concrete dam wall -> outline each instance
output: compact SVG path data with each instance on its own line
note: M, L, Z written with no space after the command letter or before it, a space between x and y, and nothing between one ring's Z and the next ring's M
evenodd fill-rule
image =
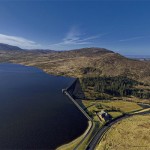
M80 83L79 79L75 79L75 81L73 81L73 83L68 87L66 89L71 96L76 99L85 99L85 96L81 86Z

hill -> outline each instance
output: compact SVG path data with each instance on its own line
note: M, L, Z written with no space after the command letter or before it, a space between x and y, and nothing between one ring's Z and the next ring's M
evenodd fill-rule
M22 50L22 49L16 46L14 46L6 44L0 43L0 50L9 50L7 51L12 50Z
M67 51L43 51L41 50L37 52L38 51L31 51L27 50L21 51L14 50L13 52L11 51L1 50L0 53L0 62L7 62L18 63L26 65L33 66L43 69L46 72L50 74L77 77L82 78L80 77L84 77L107 76L125 76L138 81L150 84L150 63L147 61L143 61L130 59L123 56L119 54L103 48L82 48L84 49L79 49Z

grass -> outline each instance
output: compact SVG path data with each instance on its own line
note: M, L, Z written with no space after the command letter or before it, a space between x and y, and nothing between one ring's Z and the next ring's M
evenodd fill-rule
M149 75L150 71L150 64L149 62L137 61L130 59L128 59L118 54L110 52L101 52L101 50L92 51L92 49L88 50L89 49L83 49L85 50L73 51L53 52L47 51L43 52L31 51L14 51L16 50L10 51L0 50L1 55L0 56L0 62L9 62L27 65L28 66L34 66L39 68L50 74L68 76L76 77L95 76L116 76L120 75L127 76L134 79L138 79L138 81L141 81L150 84L150 79ZM82 70L86 70L88 68L94 68L93 72L91 69L86 73Z
M132 97L127 98L129 97L123 97L123 100L131 101L132 102L141 103L150 104L150 99L140 99L132 96Z
M133 73L136 79L136 74L138 74L141 80L150 83L149 76L145 75L145 79L143 77L144 71L147 75L148 70L149 72L149 63L148 63L137 61L127 59L117 54L111 53L106 54L102 56L102 55L93 54L89 53L87 58L86 54L82 56L80 52L71 52L55 53L45 52L43 53L31 51L10 51L4 52L6 51L1 51L0 60L0 62L9 62L27 65L28 66L34 66L40 68L44 71L50 74L77 77L81 78L79 77L87 76L80 71L84 69L84 68L96 66L98 66L99 67L95 69L98 71L97 73L93 72L87 75L93 76L97 75L98 76L105 76L103 75L110 76L116 76L124 74L126 67L131 75ZM97 101L82 101L86 107L93 105L86 110L91 113L93 117L95 122L95 126L92 131L92 132L89 136L85 141L82 148L85 147L97 130L99 128L100 124L98 123L98 119L94 113L94 111L99 111L102 109L109 110L109 112L114 118L122 114L121 113L120 111L127 112L129 112L141 109L138 105L132 102L128 102L126 103L122 101L116 101L105 103L107 102ZM63 148L68 149L73 149L73 147L83 138L83 134L80 137L70 143L65 145ZM98 97L99 93L95 92L94 94L92 88L84 94L87 94L90 98L97 97ZM111 107L115 107L116 108L121 110L119 111L111 111ZM96 104L101 104L103 108L96 107ZM142 73L141 75L139 74L142 69ZM146 103L150 101L145 100Z
M150 149L150 115L146 115L142 116L143 115L138 115L121 121L116 124L110 129L108 131L104 136L102 139L102 140L98 146L97 146L96 150L135 150L146 150Z
M115 107L117 109L121 109L119 110L125 113L128 113L134 111L136 111L142 109L142 107L137 104L138 103L123 101L111 101L109 102L102 102L101 104L105 106L107 106L111 108L111 107Z
M92 129L90 133L84 141L80 146L78 149L79 150L83 150L87 148L88 144L92 139L93 137L97 132L100 127L100 124L98 122L94 122L93 128Z
M139 110L142 110L142 107L137 104L138 103L125 101L120 100L110 101L104 100L106 101L100 101L99 99L99 101L82 100L82 103L87 107L87 111L94 115L95 116L94 112L96 111L107 110L110 115L114 118L115 118L119 116L123 114L121 113L128 113Z
M78 149L81 150L85 149L90 141L96 133L100 128L102 125L102 123L100 123L99 119L95 113L95 111L107 110L110 115L114 118L121 116L123 112L127 113L139 110L143 109L142 108L142 107L138 105L138 104L134 102L122 101L123 100L108 101L104 100L106 101L84 100L82 100L82 101L79 99L76 101L81 104L81 101L83 105L81 105L83 108L84 110L86 107L86 111L92 116L94 125L91 131L84 141L83 142ZM85 135L85 133L78 138L73 141L58 148L57 150L71 150L82 140ZM115 111L111 109L113 108L112 107L116 109Z
M122 113L120 112L109 112L110 115L114 118L116 118L122 115Z
M82 104L83 103L85 107L89 107L91 105L95 104L97 102L94 100L82 100Z

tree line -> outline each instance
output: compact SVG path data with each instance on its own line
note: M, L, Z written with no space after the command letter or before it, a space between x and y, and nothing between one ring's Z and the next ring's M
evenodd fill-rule
M104 93L108 94L112 96L116 96L120 97L125 96L130 96L132 95L139 98L144 99L149 99L150 97L150 92L143 89L138 89L134 87L140 84L144 84L139 82L128 78L123 76L118 76L116 77L89 77L83 78L81 79L81 83L83 90L87 89L89 87L93 87L94 91L95 92Z

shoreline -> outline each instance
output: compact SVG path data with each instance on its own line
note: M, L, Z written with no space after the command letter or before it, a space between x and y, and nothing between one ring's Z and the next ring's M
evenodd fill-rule
M65 147L69 144L69 146L71 142L71 144L74 143L75 144L74 147L84 138L89 131L92 125L90 121L87 120L86 122L86 126L82 133L79 135L77 135L79 136L74 138L76 139L74 139L68 143L66 144L64 144L57 147L55 148L58 149L60 148L64 145L65 145ZM7 62L9 63L2 62L4 63L0 63L1 64L11 64L23 66L27 67L36 68L42 72L48 75L50 75L52 74L50 74L46 72L42 69L34 66L25 65L23 64L17 63ZM69 91L70 88L71 90L72 86L72 85L76 84L76 79L77 81L76 77L67 87L66 89ZM51 75L53 76L60 77L60 76L56 75ZM61 77L65 77L66 76L62 76ZM77 144L76 143L77 141Z
M79 143L81 143L82 139L83 141L86 136L88 132L88 129L90 132L90 125L89 121L85 131L78 137L73 140L70 142L62 145L56 148L58 150L73 150L77 145L78 147ZM68 90L70 88L74 87L73 83L74 84L77 84L75 83L77 79L75 77L75 80L69 85L71 86L67 86L69 87L65 89ZM46 72L42 69L39 70L41 70L46 73L48 74L50 74ZM69 91L68 94L69 92L69 96L70 94L72 98L72 93L71 95ZM64 77L66 76L62 76L60 77ZM38 70L39 68L37 66ZM53 76L58 76L56 75L55 75Z
M56 150L73 150L86 136L89 132L92 126L92 125L91 121L88 121L88 125L86 129L82 135L81 133L81 135L70 142L62 145L56 148Z
M88 120L88 125L86 129L83 134L82 134L78 137L76 138L72 141L66 144L64 144L58 147L57 150L68 150L72 149L70 150L74 149L75 150L79 148L77 147L81 147L80 146L84 141L91 131L92 127L93 127L93 123L92 119L76 101L72 96L72 94L75 88L77 79L76 79L72 82L73 83L66 88L67 89L62 89L62 93L66 95L74 104Z

